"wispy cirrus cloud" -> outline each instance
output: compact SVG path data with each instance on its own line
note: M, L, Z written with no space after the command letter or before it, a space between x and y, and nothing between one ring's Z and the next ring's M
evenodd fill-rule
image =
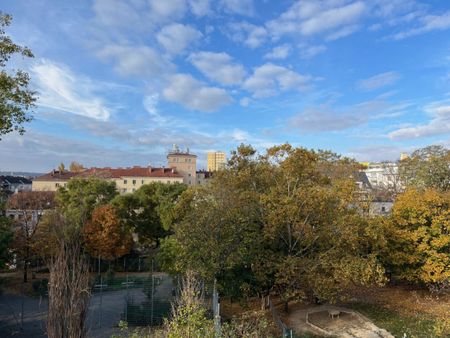
M381 73L365 79L359 80L357 84L358 88L366 91L370 91L385 87L393 84L398 81L401 77L400 73L393 71Z
M387 39L400 40L414 36L423 34L428 33L434 31L440 31L450 29L450 10L441 14L431 14L423 15L419 16L412 27L403 30L397 33L388 36Z
M39 94L39 106L59 110L100 120L109 120L113 108L106 103L102 96L98 95L98 88L102 88L101 82L97 82L86 76L76 74L64 65L48 60L42 60L31 67L31 72L33 73Z
M440 101L431 104L424 108L431 118L428 123L418 124L413 126L403 127L393 131L388 134L389 138L394 139L412 139L442 135L446 135L450 134L450 103L450 100Z

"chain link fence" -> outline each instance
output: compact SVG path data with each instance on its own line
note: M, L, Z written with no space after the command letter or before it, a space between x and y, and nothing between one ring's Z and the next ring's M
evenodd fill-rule
M87 320L88 336L97 338L110 337L121 320L128 322L128 326L152 326L161 325L171 312L171 304L177 292L178 283L165 273L157 272L123 272L113 273L96 270L92 275L91 295ZM5 281L0 293L0 337L45 337L48 305L47 282L48 276L44 273L25 284L14 274L0 274L0 280ZM131 262L135 265L135 270L144 269L146 261L137 259ZM124 267L130 267L129 262L125 262ZM147 268L152 266L147 263Z

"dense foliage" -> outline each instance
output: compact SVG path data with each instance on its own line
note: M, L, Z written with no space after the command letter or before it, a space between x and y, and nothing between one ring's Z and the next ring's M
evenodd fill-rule
M409 189L396 200L391 217L386 221L388 234L388 245L386 253L386 265L390 267L395 276L413 282L425 283L429 285L449 285L450 281L450 192L440 192L434 189L427 189L423 191L415 189Z
M330 153L311 151L286 144L268 149L266 154L258 155L254 149L248 146L240 146L230 160L228 169L218 173L210 185L185 191L176 207L177 216L172 237L163 242L160 257L163 264L173 270L194 269L210 280L216 278L221 286L222 294L237 297L245 295L265 295L272 291L279 293L284 300L317 299L335 301L354 285L381 284L384 280L383 271L377 255L377 236L358 211L355 178L358 167L356 163Z
M6 66L12 56L17 55L30 58L33 57L31 50L26 47L19 46L13 42L9 36L5 34L5 28L11 24L12 16L0 12L0 140L2 135L9 133L15 130L22 134L24 130L23 124L30 121L31 117L27 112L33 108L36 100L36 93L29 89L30 76L22 70L12 70Z

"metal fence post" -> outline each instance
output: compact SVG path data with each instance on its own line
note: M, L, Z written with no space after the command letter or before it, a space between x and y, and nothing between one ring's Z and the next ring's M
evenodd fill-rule
M22 283L21 286L21 317L21 330L23 330L24 316L24 287L24 283Z
M151 326L153 326L154 310L154 262L152 258L152 269L151 274L152 278L151 289Z
M126 295L126 299L125 316L125 321L128 322L128 309L129 299L128 280L128 273L126 276L126 290L127 290Z
M215 334L217 338L221 336L220 317L220 306L216 283L216 279L214 279L213 294L213 313L215 330Z
M101 329L102 315L102 296L103 284L102 275L100 275L100 297L99 314L99 326Z

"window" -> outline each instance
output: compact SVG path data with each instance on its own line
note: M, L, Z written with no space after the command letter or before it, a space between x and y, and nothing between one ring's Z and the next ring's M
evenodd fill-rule
M191 174L189 172L188 176L191 177Z
M143 181L142 179L141 184L144 184L144 180Z
M383 212L387 211L385 210L385 206L382 206L381 209L382 213Z
M132 184L135 185L136 185L136 180L132 180Z
M134 188L132 188L132 192L135 192L137 190Z
M55 187L58 187L56 188L60 187L60 184L59 183L55 183Z
M122 182L126 185L127 184L127 180L125 180Z

